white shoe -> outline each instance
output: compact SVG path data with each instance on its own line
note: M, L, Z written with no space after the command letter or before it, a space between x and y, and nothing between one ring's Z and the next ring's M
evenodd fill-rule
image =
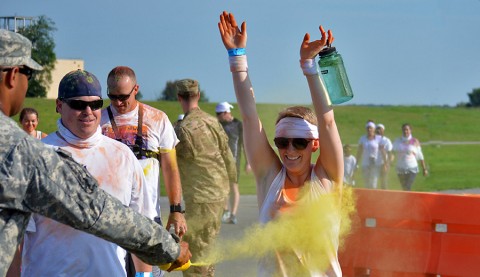
M230 218L231 214L230 211L226 210L228 211L224 211L221 221L223 222L221 223L228 223L230 222Z

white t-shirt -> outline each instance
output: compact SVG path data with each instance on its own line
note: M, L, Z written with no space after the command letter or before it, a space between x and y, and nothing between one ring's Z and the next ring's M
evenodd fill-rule
M143 108L143 113L142 136L145 144L144 148L158 153L173 150L179 141L177 137L170 121L165 113L146 104L142 104ZM101 125L102 133L110 138L121 139L121 142L128 145L134 145L138 127L138 114L139 104L135 109L125 114L119 114L113 106L109 106L115 119L115 123L118 128L119 137L116 137L110 121L107 109L102 110ZM160 164L158 159L154 158L146 158L139 161L143 169L147 183L149 194L152 198L152 200L156 207L157 215L160 216L159 193Z
M362 158L361 163L362 167L366 167L370 166L372 162L376 163L378 157L380 144L381 140L381 136L377 135L375 135L374 139L370 140L368 139L366 135L363 135L360 139L358 143L358 144L363 146Z
M397 139L396 139L393 145L393 151L395 151L397 155L397 162L396 166L397 172L402 173L408 171L416 173L418 172L418 164L417 160L423 160L424 158L420 145L417 140L411 137L408 138L402 137Z
M356 168L356 164L357 164L355 156L351 155L350 155L346 157L344 155L344 177L343 179L345 184L353 185L353 179L352 179L354 172Z
M126 251L115 244L39 215L34 214L31 219L25 235L22 262L22 276L126 276L124 259ZM69 152L76 161L85 166L90 173L96 178L101 188L119 200L125 205L151 218L155 215L154 205L149 199L148 191L144 189L145 183L142 168L133 154L125 145L102 135L100 127L92 137L85 140L78 139L58 121L59 131L51 134L42 141L46 144L61 148Z
M382 148L387 152L387 160L389 155L389 154L393 149L393 145L390 139L384 136L382 136L380 140L379 147L380 147L379 151L378 152L378 156L376 162L377 165L383 165L385 162L383 158L382 151L380 151L381 147Z

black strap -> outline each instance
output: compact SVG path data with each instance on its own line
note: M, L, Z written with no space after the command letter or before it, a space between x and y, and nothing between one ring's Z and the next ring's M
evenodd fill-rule
M147 152L154 152L153 151L145 150L144 147L144 143L142 134L143 116L143 104L139 102L138 119L137 132L135 140L135 145L138 146L138 153L135 153L138 159L141 159L145 157L149 157L153 155L150 153L147 156ZM121 141L120 135L112 112L110 106L109 107L108 105L107 110L112 127L115 137L116 140Z
M112 127L113 131L114 131L115 139L119 141L118 128L115 122L113 114L109 105L107 108L107 110Z
M145 157L144 148L144 143L142 134L143 118L143 104L139 102L138 118L137 135L135 141L135 145L136 143L139 147L139 156L140 158Z

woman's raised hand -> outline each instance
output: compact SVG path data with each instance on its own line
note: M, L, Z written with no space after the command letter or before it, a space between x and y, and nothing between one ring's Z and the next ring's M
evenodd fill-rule
M241 29L239 29L237 23L233 14L231 13L227 13L225 10L220 16L220 21L218 24L218 26L223 43L227 50L237 48L245 48L247 40L246 21L241 24Z
M310 42L310 34L306 33L302 42L300 50L300 55L301 59L313 59L326 45L330 45L334 40L334 38L331 31L329 29L328 32L328 38L324 29L320 24L319 28L321 35L321 39L319 40L315 40Z

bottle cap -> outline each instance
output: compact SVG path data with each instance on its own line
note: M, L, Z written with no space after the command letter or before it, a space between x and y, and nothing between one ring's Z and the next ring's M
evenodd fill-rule
M319 57L322 57L330 54L334 52L336 52L336 48L334 47L327 47L323 49L318 53Z

